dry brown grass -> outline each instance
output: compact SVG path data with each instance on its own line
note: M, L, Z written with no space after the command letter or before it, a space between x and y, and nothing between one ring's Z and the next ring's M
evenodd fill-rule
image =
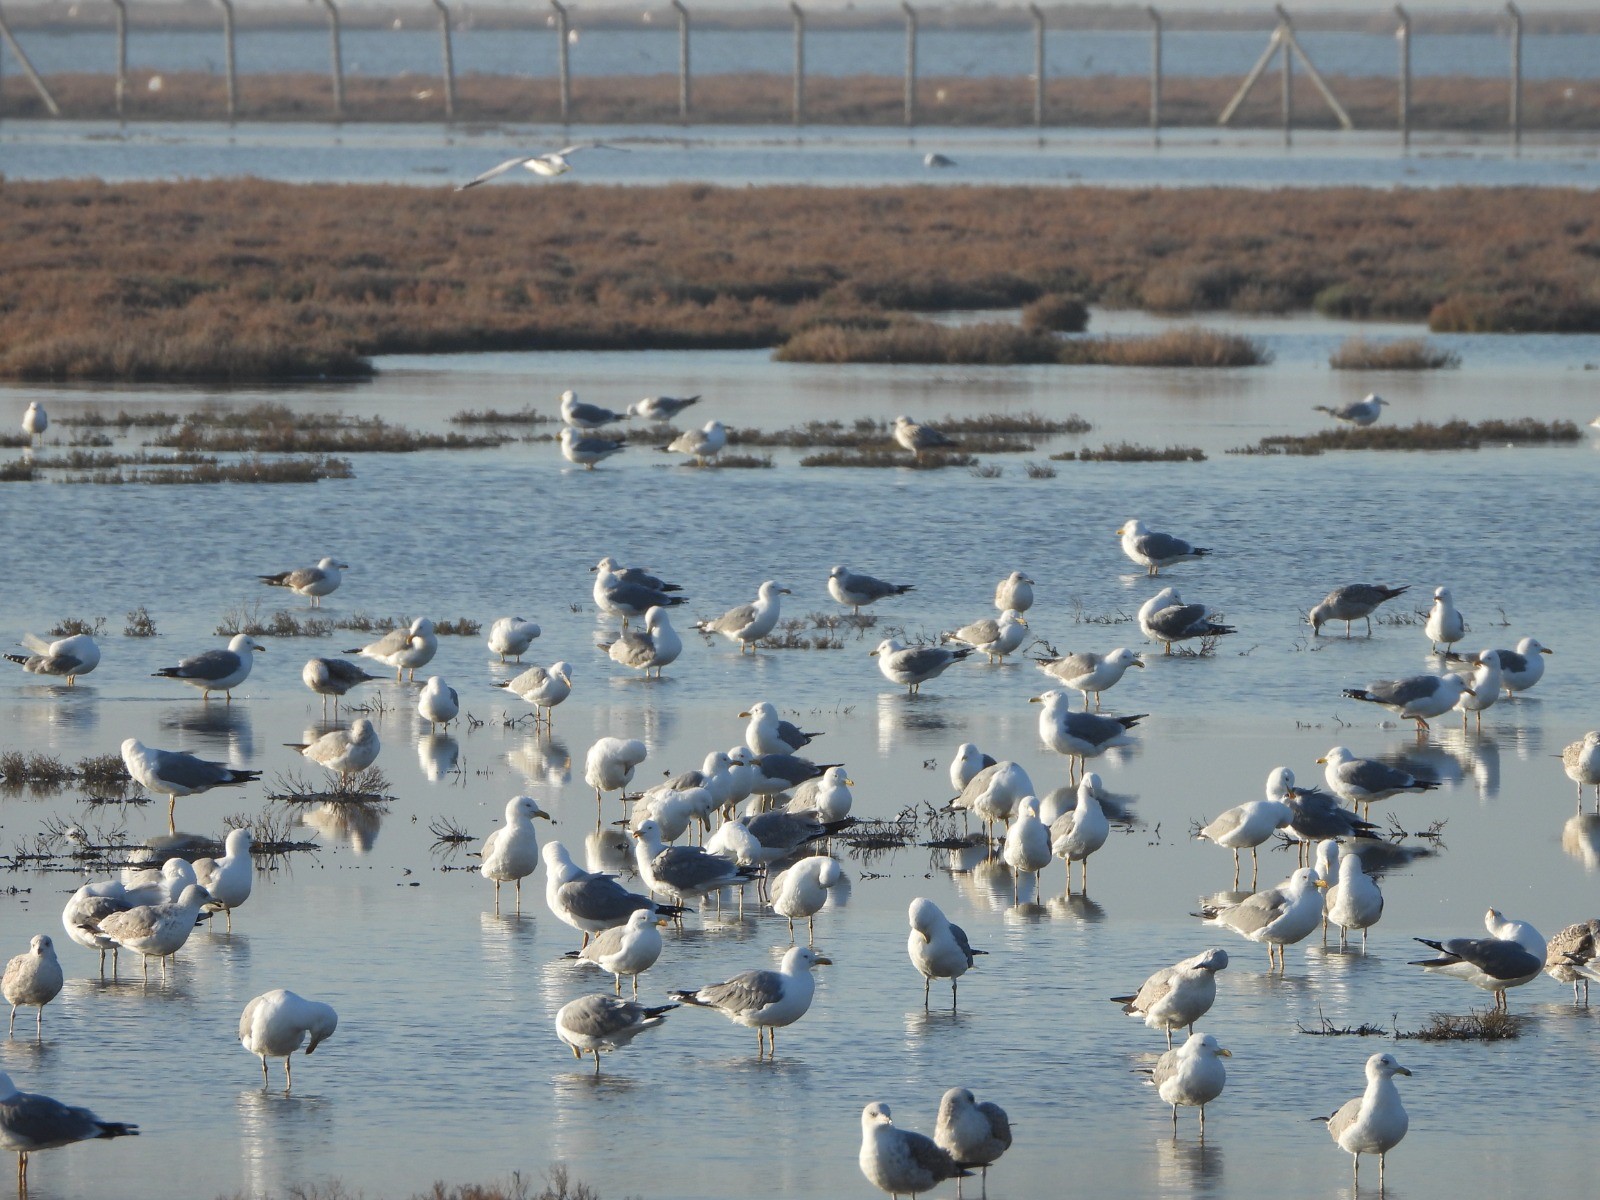
M1377 341L1358 336L1348 339L1330 356L1329 364L1334 370L1405 371L1430 370L1460 367L1460 354L1434 346L1425 339L1417 338Z
M1327 451L1360 450L1418 451L1475 450L1485 445L1570 445L1583 439L1580 429L1570 419L1547 422L1529 418L1510 420L1491 420L1475 423L1459 420L1440 423L1418 422L1410 426L1384 425L1332 428L1308 435L1272 435L1253 446L1230 451L1235 454L1315 456Z
M1088 327L1089 315L1088 306L1079 297L1052 293L1040 297L1024 306L1022 313L1022 324L1027 330L1074 333L1082 332Z
M1045 364L1163 367L1234 367L1258 365L1272 360L1269 351L1248 337L1191 327L1149 335L1059 339L1047 333L999 323L947 326L925 321L901 320L880 329L819 325L806 329L780 347L775 357L782 361L837 363L924 363L978 365Z
M0 378L239 379L365 372L370 354L505 349L773 347L816 326L820 343L850 342L853 330L895 327L895 312L1021 305L1056 292L1115 307L1256 312L1308 309L1481 328L1600 329L1600 211L1587 191L1552 189L1299 190L1016 188L636 188L508 184L461 194L400 186L301 186L244 180L109 185L93 182L9 183L0 192ZM926 357L959 351L963 361L1051 361L1053 338L1015 328L930 334L913 323L905 338Z
M1050 456L1052 461L1113 462L1201 462L1207 460L1203 450L1195 447L1173 446L1158 448L1126 442L1112 444L1108 444L1097 450L1087 448L1077 451L1067 451Z

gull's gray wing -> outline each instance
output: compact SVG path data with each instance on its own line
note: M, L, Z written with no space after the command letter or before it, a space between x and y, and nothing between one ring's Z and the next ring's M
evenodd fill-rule
M560 886L557 893L560 900L575 915L585 920L623 922L637 909L651 907L651 902L645 897L628 891L609 876L592 876L587 878L575 880Z
M630 630L626 631L614 642L606 648L613 659L630 666L645 666L654 660L656 651L654 639L648 632Z
M1270 924L1281 916L1288 903L1287 897L1275 889L1258 893L1231 907L1220 911L1216 918L1243 935L1248 935L1261 929Z
M596 436L581 436L571 439L571 447L577 452L602 454L621 449L625 443L619 440L604 438Z
M594 994L580 998L566 1010L562 1021L572 1032L590 1038L606 1038L636 1025L645 1018L644 1009L637 1004L601 994Z
M1161 1001L1172 989L1176 973L1173 968L1169 967L1160 970L1147 979L1130 1003L1124 1009L1130 1012L1148 1012L1150 1008Z
M1151 1075L1153 1083L1158 1088L1167 1080L1177 1075L1179 1068L1179 1053L1177 1049L1172 1049L1163 1053L1157 1061L1152 1070Z
M183 753L157 750L154 775L163 782L193 789L201 789L234 782L234 770L225 764L205 760Z
M782 810L752 816L745 824L748 829L764 847L774 850L792 850L806 842L825 836L827 832L827 827Z
M981 619L955 631L953 636L958 640L969 644L978 645L993 642L998 638L1000 631L999 622L995 619Z
M696 995L701 1002L718 1008L731 1014L750 1013L778 1002L782 999L785 978L780 972L769 970L752 970L741 973L726 981L701 988Z
M361 683L380 678L369 673L356 664L343 659L324 658L320 660L323 664L330 682L347 690Z
M826 768L810 761L793 755L769 754L758 757L755 762L762 774L768 778L785 781L787 787L793 787L822 774Z
M1134 539L1134 547L1144 556L1154 559L1162 559L1192 554L1196 549L1186 541L1166 533L1156 532L1149 532Z
M1418 965L1447 966L1459 961L1469 963L1491 978L1498 980L1517 979L1542 970L1544 964L1519 943L1505 939L1489 938L1483 939L1457 938L1438 943L1424 942L1436 946L1441 955L1439 959L1410 964Z
M8 1100L0 1102L0 1127L6 1135L7 1149L26 1151L31 1148L49 1148L101 1136L101 1123L89 1109L65 1105L49 1096L18 1092Z
M1335 1112L1327 1121L1329 1132L1336 1140L1352 1125L1360 1114L1363 1097L1357 1097L1348 1101Z
M1434 694L1440 685L1441 677L1430 675L1419 675L1393 680L1380 680L1370 684L1366 690L1378 703L1399 707Z
M239 653L225 649L215 649L181 660L177 667L167 669L167 673L177 678L209 680L222 679L238 671L243 661Z
M1206 606L1199 604L1183 604L1160 609L1146 619L1150 629L1160 636L1178 638L1192 633L1208 624Z
M1108 742L1127 732L1128 727L1115 718L1092 713L1070 712L1063 717L1062 725L1069 735L1097 745Z
M703 888L736 878L736 869L731 861L705 852L694 847L668 846L652 861L652 870L660 881L677 890Z
M1409 788L1421 782L1408 773L1378 761L1369 759L1359 759L1341 764L1338 773L1341 780L1370 792Z
M975 965L975 956L978 952L974 950L964 929L952 922L947 922L948 927L954 939L966 957L968 966L971 967Z
M845 571L840 581L843 590L850 593L868 596L873 600L900 594L909 589L904 585L892 584L872 576Z
M702 628L709 631L722 632L734 632L750 624L756 615L756 607L752 603L731 609L721 616L711 621L703 623Z
M896 665L917 674L922 674L940 669L949 664L955 653L943 647L929 646L909 648L896 654Z
M379 639L360 649L345 653L362 653L375 658L393 654L405 648L410 644L411 638L409 627L403 627L392 630Z

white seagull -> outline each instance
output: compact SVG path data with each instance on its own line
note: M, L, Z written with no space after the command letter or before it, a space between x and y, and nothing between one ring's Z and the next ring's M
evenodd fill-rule
M1182 539L1166 533L1148 530L1140 519L1131 519L1117 530L1125 555L1136 564L1145 567L1150 578L1158 575L1161 568L1183 562L1194 561L1212 553L1210 548L1197 547Z
M287 989L276 989L253 998L246 1006L240 1018L239 1039L246 1050L260 1058L264 1087L268 1081L267 1057L284 1058L286 1091L292 1084L291 1055L305 1042L305 1054L310 1055L321 1042L332 1036L337 1027L338 1015L331 1005L306 999Z
M489 650L499 655L502 663L508 658L514 658L520 663L521 657L541 634L541 627L536 623L517 616L509 616L496 619L490 626L487 642Z
M865 1106L862 1113L862 1140L858 1160L863 1175L877 1188L896 1197L930 1191L946 1179L968 1177L972 1174L932 1139L925 1135L895 1128L887 1103L875 1102Z
M253 663L252 652L265 652L266 648L247 635L239 634L232 637L226 649L215 649L180 660L177 666L160 669L151 676L178 679L202 690L203 698L208 700L211 691L224 691L231 704L231 690L243 683L250 673Z
M31 634L25 634L20 643L29 653L3 655L7 660L22 665L26 673L65 678L69 687L75 686L76 677L92 672L99 664L101 652L94 638L88 634L77 634L47 642L43 639Z
M59 994L64 984L64 974L57 958L52 939L40 933L31 937L28 951L9 959L0 982L0 993L11 1006L9 1033L14 1036L16 1011L19 1006L35 1007L36 1011L36 1037L42 1037L42 1008Z
M18 1153L17 1185L19 1197L26 1195L28 1158L32 1153L87 1140L139 1135L137 1124L102 1121L87 1108L68 1106L48 1096L18 1091L8 1073L0 1072L0 1149Z
M780 614L779 596L792 592L771 579L760 584L756 600L752 603L738 606L714 619L695 623L694 628L705 634L718 633L740 644L741 652L753 651L755 644L768 635L777 624Z
M569 1002L558 1011L555 1022L558 1037L573 1050L574 1057L580 1060L586 1051L594 1056L596 1077L600 1074L600 1051L610 1052L627 1045L639 1034L663 1024L666 1013L680 1006L676 1003L649 1007L601 993L593 993Z
M1080 692L1084 698L1084 711L1088 710L1090 692L1094 693L1096 711L1100 710L1103 693L1120 682L1128 669L1132 667L1143 669L1145 665L1138 653L1124 647L1119 647L1104 655L1093 652L1081 652L1036 660L1040 669L1069 689Z
M401 681L402 675L409 670L410 678L414 682L416 670L430 662L437 652L438 644L433 623L429 618L416 618L408 628L395 629L364 647L342 651L370 658L396 668L396 682Z
M494 882L494 905L498 914L500 886L504 882L515 882L516 910L520 912L521 880L534 872L540 862L540 851L533 822L534 818L543 818L554 824L554 819L530 796L516 796L505 807L505 824L486 838L481 849L480 874Z
M963 928L949 921L941 910L929 899L918 897L911 901L908 912L910 927L907 946L911 963L925 979L925 1010L928 1006L932 978L948 978L952 985L952 1011L956 1008L958 978L975 965L975 955L988 953L973 949Z
M349 569L349 564L339 562L336 558L324 556L316 565L257 577L268 586L283 587L308 598L312 607L320 607L321 599L336 590L342 581L342 571Z
M1231 1057L1231 1052L1220 1046L1211 1034L1192 1033L1181 1048L1167 1050L1154 1065L1151 1079L1161 1099L1172 1106L1173 1133L1177 1130L1178 1105L1198 1107L1200 1127L1203 1136L1206 1105L1218 1097L1225 1087L1226 1073L1220 1058Z
M1386 1154L1405 1137L1409 1122L1394 1081L1395 1074L1410 1076L1412 1072L1399 1064L1392 1055L1381 1053L1370 1056L1365 1067L1367 1086L1362 1096L1350 1100L1325 1120L1330 1135L1340 1148L1353 1155L1353 1180L1359 1181L1359 1161L1362 1154L1375 1154L1379 1157L1380 1194L1383 1188Z
M809 947L796 946L787 951L778 970L757 969L743 972L726 981L691 990L677 989L668 992L673 999L692 1006L715 1008L740 1025L758 1028L758 1058L770 1041L770 1054L775 1057L775 1029L793 1024L808 1011L814 995L815 981L811 972L814 966L831 964L831 960Z
M624 148L594 141L569 145L553 151L507 159L456 188L458 192L475 187L520 167L542 177L551 178L567 173L572 169L569 157L583 150L600 148L620 150Z
M1143 983L1136 994L1110 998L1121 1005L1126 1014L1143 1020L1148 1028L1163 1030L1171 1050L1173 1030L1185 1027L1193 1034L1193 1026L1214 1004L1216 993L1216 972L1228 967L1229 957L1224 949L1212 948L1202 953L1157 971Z

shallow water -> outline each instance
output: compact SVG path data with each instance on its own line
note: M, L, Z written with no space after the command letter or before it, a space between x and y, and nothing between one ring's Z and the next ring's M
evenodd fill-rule
M1589 633L1595 447L1259 460L1221 453L1266 434L1319 428L1310 406L1381 389L1395 422L1506 414L1589 419L1599 408L1600 339L1459 338L1463 369L1414 377L1336 375L1325 356L1354 327L1303 318L1237 323L1276 350L1272 367L1222 372L787 366L756 353L507 355L386 360L370 385L266 392L151 388L5 388L7 406L244 404L263 397L439 428L457 408L551 407L562 386L615 407L649 392L706 394L693 416L775 428L807 418L1013 410L1083 413L1096 428L1025 454L1120 439L1204 446L1204 464L1059 464L1056 479L1032 480L1008 457L1004 473L811 470L780 449L772 471L691 472L640 448L587 472L568 469L548 443L356 459L357 479L303 487L4 486L0 514L11 538L6 640L70 614L109 617L103 666L69 693L13 672L0 696L0 745L76 757L113 751L128 736L264 769L265 783L178 802L179 828L218 833L224 814L257 812L320 712L297 678L303 661L365 640L273 641L232 705L213 704L149 672L218 641L210 631L233 605L279 606L252 576L336 552L353 565L326 614L527 615L545 627L528 659L576 663L577 686L548 741L502 723L526 707L489 684L508 675L476 639L444 639L436 662L474 719L432 739L411 712L412 686L374 685L394 805L374 826L318 819L320 850L262 875L233 932L200 931L166 980L96 980L94 958L60 933L58 910L79 875L19 871L0 900L0 945L13 954L38 930L57 937L70 984L46 1014L44 1042L0 1041L0 1064L19 1084L143 1124L143 1137L38 1156L32 1196L283 1195L291 1185L338 1178L374 1197L564 1163L608 1198L866 1194L855 1164L860 1106L883 1098L902 1125L928 1130L940 1092L961 1083L1011 1109L1018 1143L993 1174L994 1196L1043 1194L1062 1173L1106 1196L1276 1197L1346 1191L1349 1162L1309 1120L1358 1093L1365 1056L1389 1048L1417 1073L1401 1083L1413 1124L1389 1178L1393 1196L1440 1197L1531 1183L1547 1194L1588 1181L1593 1025L1564 986L1542 979L1511 994L1529 1027L1515 1043L1445 1045L1301 1036L1297 1023L1418 1028L1433 1011L1465 1012L1488 997L1406 966L1418 936L1473 934L1491 904L1550 933L1594 913L1600 818L1574 818L1572 787L1551 755L1592 725L1600 700ZM946 799L948 755L964 739L1021 762L1041 788L1065 781L1064 765L1038 741L1032 666L961 664L911 700L881 679L861 643L747 657L693 638L659 685L625 676L598 652L587 568L604 552L659 568L688 587L680 626L744 600L768 576L793 588L785 612L832 611L822 581L835 560L918 586L879 610L880 624L928 633L986 614L994 580L1020 566L1039 581L1030 631L1062 650L1139 643L1126 615L1155 589L1123 559L1111 530L1132 514L1217 548L1213 559L1172 569L1170 582L1240 627L1209 659L1151 657L1108 698L1111 711L1149 713L1133 750L1096 768L1139 818L1092 859L1089 898L1064 899L1060 864L1045 872L1044 903L1015 905L1005 870L913 849L845 864L851 885L818 919L819 996L771 1065L750 1056L747 1031L710 1012L684 1011L606 1062L599 1082L553 1036L555 1010L607 981L561 957L579 939L544 910L540 870L518 916L499 915L471 857L437 851L427 826L446 815L481 839L516 792L538 796L570 846L593 826L581 759L598 735L643 736L652 751L640 779L685 768L741 737L739 710L764 697L823 738L813 749L849 767L863 818ZM1227 852L1188 839L1190 824L1256 795L1275 764L1317 781L1316 757L1335 743L1419 762L1446 782L1434 797L1378 806L1410 831L1444 820L1442 847L1383 876L1389 907L1365 955L1292 947L1286 979L1267 978L1261 949L1186 915L1230 881ZM1335 583L1367 578L1412 584L1416 605L1446 582L1471 622L1473 648L1535 634L1558 652L1530 697L1489 710L1481 736L1441 719L1424 745L1338 689L1430 666L1419 627L1378 624L1373 638L1310 640L1299 614ZM1235 1053L1203 1147L1131 1072L1165 1043L1103 999L1214 943L1235 955L1204 1026ZM789 940L783 920L725 909L691 919L644 981L649 997L775 961ZM342 1021L285 1098L233 1038L246 999L278 985L334 1003ZM924 1012L904 952L906 902L930 895L991 954L962 983L960 1012ZM86 811L71 794L0 798L0 846L23 845L53 816L147 837L165 827L158 806ZM123 612L147 604L162 634L150 642L119 638ZM1262 853L1263 886L1289 872L1290 853ZM1096 313L1097 329L1141 329L1151 318Z

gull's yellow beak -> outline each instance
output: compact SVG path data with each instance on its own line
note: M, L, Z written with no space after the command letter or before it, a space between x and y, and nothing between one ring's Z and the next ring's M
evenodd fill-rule
M1313 886L1319 889L1326 890L1329 886L1327 881L1319 878L1313 882Z
M855 786L853 779L847 778L844 780L846 786Z
M1321 757L1315 760L1317 764L1325 764L1327 761L1326 757Z
M1541 648L1540 653L1546 655L1553 655L1554 651L1548 648Z
M1146 665L1142 659L1135 659L1132 665L1141 669L1144 669Z
M1030 698L1029 703L1043 703L1044 697L1042 696L1036 696Z
M870 657L877 657L880 652L876 649L868 653Z
M1023 618L1019 616L1016 622L1024 627L1028 627L1028 622Z
M750 711L743 711L738 714L740 718L745 719L750 718L752 714Z
M816 956L813 961L815 965L833 965L833 960L825 956Z
M1225 1048L1219 1048L1217 1052L1219 1056L1226 1057L1232 1057L1231 1051Z
M1412 1077L1412 1072L1407 1068L1398 1066L1396 1074L1402 1074L1408 1077Z

